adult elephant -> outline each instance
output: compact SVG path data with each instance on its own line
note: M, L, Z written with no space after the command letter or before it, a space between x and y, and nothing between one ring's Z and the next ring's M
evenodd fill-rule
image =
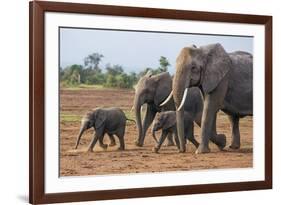
M172 96L175 103L177 110L176 114L178 135L180 140L180 151L185 153L184 138L184 128L183 121L184 111L183 106L188 92L188 88L195 86L200 88L204 97L204 106L201 123L201 142L196 153L206 153L210 152L209 145L209 139L223 149L226 143L226 137L222 134L217 136L216 127L216 119L217 113L220 109L229 116L232 128L232 140L230 148L239 149L240 145L239 118L253 114L253 67L252 56L250 53L239 51L228 54L220 44L213 44L198 48L194 47L187 47L183 48L177 58L176 65L176 72L173 81L173 90L163 104L165 104Z
M159 106L169 95L172 89L172 78L168 72L164 72L156 75L152 75L150 71L147 74L140 78L136 86L135 91L134 106L133 106L136 118L136 122L138 130L138 136L135 143L138 146L143 146L145 137L147 130L153 121L157 112L175 110L175 105L172 99L163 106ZM183 105L183 109L195 115L200 118L202 114L203 104L202 97L199 89L197 88L190 91L188 97L193 100ZM145 113L143 117L143 122L141 119L141 107L145 104L147 104L147 108ZM173 143L171 134L168 137L168 145Z

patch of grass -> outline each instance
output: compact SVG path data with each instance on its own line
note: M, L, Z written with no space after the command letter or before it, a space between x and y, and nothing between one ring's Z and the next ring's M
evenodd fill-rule
M134 113L129 110L124 110L124 112L127 118L130 119L135 120L135 117Z
M69 86L71 85L65 86L61 86L61 88L68 90L75 90L90 89L94 89L96 90L107 89L102 86L104 85L93 85L83 84L79 84L81 85L73 86Z
M72 114L68 114L62 113L60 115L60 122L80 122L81 120L81 116Z
M102 85L98 85L94 84L96 85L81 84L76 86L74 85L68 85L66 86L61 84L60 87L60 89L75 91L77 90L77 91L85 89L86 90L92 90L90 89L97 90L113 90L111 89L120 90L133 90L133 88L120 88L110 87L106 87Z
M80 84L79 87L82 88L89 88L100 89L104 89L104 86L102 85L92 85L84 84Z

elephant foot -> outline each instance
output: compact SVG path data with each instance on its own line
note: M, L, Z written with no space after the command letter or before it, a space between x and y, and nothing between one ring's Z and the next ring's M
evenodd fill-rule
M120 147L116 150L120 151L124 151L126 149L124 147Z
M92 153L94 151L90 148L88 148L87 151L88 153Z
M152 150L154 153L159 153L158 150L159 152L159 148L155 147L153 147Z
M169 141L164 145L168 147L169 146L175 146L174 142L173 141Z
M115 146L116 144L116 142L110 142L109 146Z
M107 144L101 144L100 147L105 150L109 147L108 146Z
M186 148L182 149L179 149L178 152L181 153L185 153L186 152Z
M139 147L142 147L143 145L143 143L138 142L140 141L135 141L135 145Z
M223 150L226 145L226 136L223 134L217 134L215 145L216 144L220 150Z
M203 146L205 145L200 144L195 153L198 154L209 153L210 151L209 147L207 146Z
M240 148L240 144L238 144L232 143L229 147L231 149L235 149L233 150L238 149Z

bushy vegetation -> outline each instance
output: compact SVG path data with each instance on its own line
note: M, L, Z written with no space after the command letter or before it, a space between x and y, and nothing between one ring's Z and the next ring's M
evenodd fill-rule
M126 73L121 65L115 65L107 64L103 70L99 65L102 60L104 56L98 53L94 53L84 58L84 65L79 65L75 64L68 66L64 68L60 68L60 80L61 86L66 87L73 87L78 86L82 84L91 85L101 85L105 87L128 88L132 88L137 82L140 77L144 75L150 70L154 74L156 74L167 71L167 70L170 65L166 57L161 56L159 60L159 67L155 69L151 68L144 68L144 70L138 73L132 72Z

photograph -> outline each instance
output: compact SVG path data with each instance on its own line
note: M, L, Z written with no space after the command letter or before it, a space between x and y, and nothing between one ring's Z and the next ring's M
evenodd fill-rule
M50 203L166 196L266 189L272 189L272 16L204 11L182 10L58 2L32 1L29 5L29 48L30 69L29 74L29 132L29 191L30 203Z
M58 30L59 54L58 61L59 69L59 177L80 176L115 175L145 173L174 172L223 169L253 168L253 81L254 37L245 35L224 35L220 34L173 32L96 28L72 27L60 26Z

